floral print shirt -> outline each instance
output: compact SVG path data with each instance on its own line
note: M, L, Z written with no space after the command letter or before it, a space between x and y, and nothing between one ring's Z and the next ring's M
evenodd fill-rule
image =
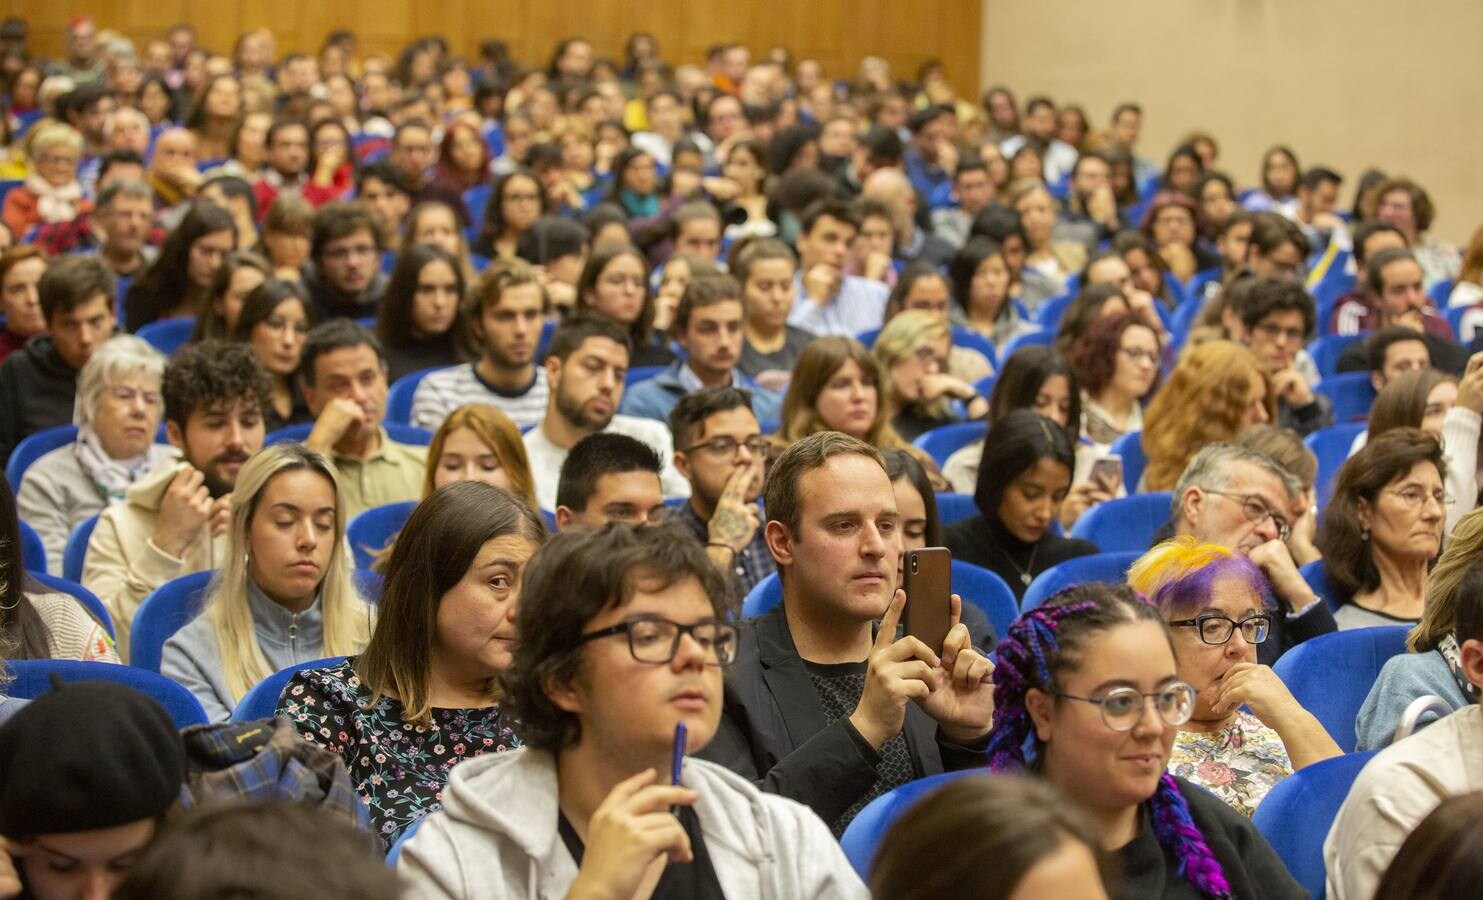
M407 828L427 814L441 808L441 795L453 767L463 760L491 752L502 752L522 746L512 720L497 707L460 709L432 708L432 726L404 722L401 702L384 696L367 709L371 694L355 674L352 657L333 667L296 673L280 697L276 714L290 718L300 736L341 756L371 814L373 829L389 849Z
M1286 749L1276 732L1249 713L1238 711L1233 722L1219 731L1209 732L1180 730L1176 738L1167 771L1209 790L1238 812L1249 818L1272 786L1292 773L1293 769Z

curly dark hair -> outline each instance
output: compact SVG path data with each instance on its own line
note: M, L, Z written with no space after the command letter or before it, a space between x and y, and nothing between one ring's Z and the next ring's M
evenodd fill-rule
M260 409L265 409L270 401L270 379L249 344L215 340L207 340L183 347L171 359L165 370L162 386L166 420L175 423L183 432L191 415L199 409L207 409L228 404L240 399L255 402Z
M1122 335L1130 327L1139 326L1149 329L1154 335L1155 343L1159 345L1158 330L1141 313L1132 312L1096 319L1088 330L1073 344L1068 355L1069 362L1087 396L1095 397L1111 382L1115 374ZM1156 385L1150 387L1150 396Z

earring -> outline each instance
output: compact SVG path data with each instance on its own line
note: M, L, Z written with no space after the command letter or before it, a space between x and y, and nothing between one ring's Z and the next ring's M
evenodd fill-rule
M1370 532L1368 528L1362 530L1361 538L1362 542L1368 542L1370 538Z

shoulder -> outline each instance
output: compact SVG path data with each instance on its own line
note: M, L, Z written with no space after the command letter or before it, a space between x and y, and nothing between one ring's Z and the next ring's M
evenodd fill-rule
M1095 543L1081 538L1069 538L1051 534L1048 548L1057 559L1064 560L1090 555L1100 554L1101 550Z
M670 433L666 425L657 420L621 414L613 416L608 430L618 433L625 434L650 443L660 445L667 445L670 440Z

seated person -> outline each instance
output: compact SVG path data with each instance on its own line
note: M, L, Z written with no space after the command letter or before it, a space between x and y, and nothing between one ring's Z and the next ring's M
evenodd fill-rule
M436 491L413 510L382 570L386 580L377 606L378 622L364 651L334 666L297 673L281 693L277 712L292 720L300 736L341 756L371 814L371 828L387 848L424 815L437 808L451 768L466 758L514 749L520 745L515 725L501 707L497 679L510 666L523 567L547 536L539 514L510 492L477 482L459 482Z
M670 411L668 424L678 446L674 459L675 469L691 483L690 499L671 513L668 520L700 541L717 569L733 579L736 597L742 597L776 569L761 527L761 511L757 504L762 491L768 444L754 415L747 390L720 385L687 394Z
M0 771L26 773L26 777L6 778L0 795L0 871L8 875L10 895L40 899L108 896L159 830L167 814L177 808L187 771L186 751L172 718L158 702L137 690L111 682L87 680L60 686L21 707L0 729Z
M678 755L699 752L713 741L722 718L723 670L738 660L738 630L725 619L731 608L726 583L698 547L667 527L638 529L617 523L557 536L530 561L516 625L520 638L512 665L503 678L506 704L519 723L526 747L513 753L489 753L456 768L443 795L443 810L432 814L405 847L397 868L409 893L419 896L487 897L495 884L501 895L702 897L733 896L865 897L865 890L821 822L801 805L762 792L719 766L701 759L685 759L676 784L668 784ZM677 725L685 725L685 743L676 749ZM639 831L629 825L634 821L652 823Z
M819 200L804 210L797 242L799 258L793 305L786 323L817 335L851 336L881 325L888 292L883 283L843 273L849 246L860 229L859 216L849 204L838 200Z
M988 569L1001 577L1019 601L1037 574L1066 560L1100 552L1094 543L1059 536L1051 528L1070 489L1076 460L1066 430L1052 420L1027 409L1013 410L993 426L985 442L973 499L980 514L950 525L945 531L944 543L957 559Z
M235 329L246 299L252 291L271 278L269 263L252 251L238 250L225 255L215 273L209 291L198 294L199 304L194 314L195 321L190 340L219 339L229 338Z
M6 248L0 255L0 310L4 315L4 324L0 331L0 361L20 350L31 337L46 330L46 324L39 301L38 284L47 267L47 258L38 247L29 243Z
M1408 706L1419 697L1428 696L1439 698L1454 711L1477 702L1478 692L1461 672L1460 638L1455 634L1458 611L1462 605L1483 603L1483 562L1479 561L1483 545L1483 509L1467 513L1450 535L1448 545L1427 578L1425 607L1420 621L1407 637L1407 652L1391 658L1383 666L1356 719L1356 750L1370 750L1390 744Z
M1004 353L1013 339L1021 335L1039 331L1040 327L1021 318L1012 299L1013 272L1005 245L983 236L971 237L952 258L948 267L955 302L954 319L964 326L991 340L1000 354Z
M411 422L418 427L435 430L454 409L472 402L497 407L523 429L537 424L545 412L550 392L545 368L536 364L544 314L549 306L547 294L535 269L520 259L498 259L481 273L455 314L465 319L480 352L477 360L430 373L418 385L414 394ZM437 271L439 264L429 263L422 272Z
M929 264L919 262L907 266L901 273L888 299L886 316L888 322L902 311L919 310L933 314L946 326L953 328L952 309L952 286L944 272ZM953 343L949 349L945 371L957 378L972 383L991 375L994 369L986 356L979 350Z
M76 411L79 430L75 441L46 453L25 470L16 499L22 518L37 532L46 548L49 571L61 573L64 549L73 530L111 504L123 500L126 489L153 471L171 455L168 446L153 443L163 413L160 387L166 359L142 340L129 335L118 335L105 342L79 372Z
M666 366L676 358L655 326L655 297L650 288L650 270L642 251L630 245L597 243L589 257L579 279L574 310L578 317L603 318L615 324L627 334L630 346L630 363L634 366Z
M389 366L388 380L393 383L404 376L427 369L453 366L471 359L475 347L470 320L463 318L461 307L466 294L464 269L458 258L439 245L411 243L398 254L378 310L374 331L388 354ZM452 212L439 207L451 220Z
M1139 492L1172 490L1194 456L1207 444L1232 440L1247 426L1273 421L1276 404L1263 368L1251 351L1229 341L1217 340L1200 344L1185 353L1144 411L1143 445L1148 461L1138 487Z
M1083 391L1081 398L1082 418L1079 428L1086 432L1087 438L1102 453L1109 451L1114 441L1126 434L1141 431L1143 427L1143 406L1157 385L1163 349L1160 330L1138 312L1099 317L1071 347L1069 357Z
M363 649L370 635L372 611L357 593L346 558L344 502L328 460L301 444L274 444L256 453L240 471L238 501L231 506L224 561L205 597L201 614L166 641L161 658L161 672L189 689L200 700L212 722L226 721L247 690L274 672L302 662L356 653Z
M650 446L632 437L615 433L597 433L579 440L563 461L556 496L555 520L558 529L564 531L574 527L599 527L609 522L618 521L634 525L657 524L665 514L660 482L661 460Z
M932 313L918 310L906 310L890 319L877 338L872 351L880 370L885 374L888 387L884 401L893 429L905 440L911 441L933 428L967 419L979 419L988 415L990 404L972 385L947 371L951 345L951 333L946 320Z
M1444 487L1445 462L1439 440L1420 429L1393 428L1373 438L1339 470L1318 537L1327 578L1341 594L1342 606L1333 616L1341 629L1416 623L1422 614L1427 571L1441 550L1448 499Z
M1372 331L1395 325L1402 325L1422 332L1434 367L1452 374L1462 374L1468 358L1467 350L1457 343L1451 328L1432 306L1423 288L1421 266L1412 252L1405 249L1386 249L1377 253L1369 259L1363 276L1377 299L1374 313L1360 320L1358 331ZM1339 372L1365 371L1369 362L1364 343L1358 340L1342 352L1336 365Z
M1325 842L1326 896L1341 900L1357 900L1372 897L1375 886L1407 836L1443 799L1483 789L1483 711L1475 702L1381 751L1366 765L1352 785ZM1475 688L1483 684L1483 604L1472 602L1457 606L1454 632L1459 645L1458 674Z
M478 403L456 408L445 420L433 437L428 448L428 462L422 493L423 500L436 489L457 481L479 481L508 489L534 508L537 504L531 471L520 431L506 415L495 407Z
M774 464L766 485L766 538L781 577L782 602L769 612L744 624L737 669L726 679L723 727L705 755L768 790L806 803L839 834L869 800L924 774L982 766L992 709L988 660L972 649L968 629L958 621L962 601L953 595L950 632L941 648L930 648L914 637L896 637L905 594L896 588L900 519L890 478L877 450L847 435L824 431L791 445Z
M1378 308L1378 300L1371 289L1365 276L1368 260L1384 249L1407 249L1408 245L1403 233L1396 226L1374 219L1368 219L1358 224L1353 233L1353 263L1359 275L1351 290L1339 296L1333 304L1328 333L1339 335L1362 334L1361 323L1374 316Z
M311 328L303 344L298 378L310 413L316 421L304 444L332 459L339 487L345 496L347 519L373 507L418 498L425 474L426 448L394 442L382 426L388 389L385 357L379 342L368 330L346 319L333 319Z
M169 233L156 260L132 281L124 300L123 325L130 333L157 321L196 315L201 308L209 303L217 270L226 256L237 249L235 223L227 211L206 202L191 207L177 227Z
M1251 822L1214 796L1167 772L1178 729L1189 721L1195 709L1196 690L1181 679L1171 636L1159 613L1125 585L1094 583L1071 587L1021 616L998 646L995 699L996 724L990 744L990 769L999 772L1029 771L1058 788L1099 826L1102 848L1114 857L1122 873L1109 893L1118 897L1234 897L1299 898L1307 895Z
M225 535L230 517L230 496L241 468L262 446L264 434L262 410L267 400L267 379L248 347L208 341L184 347L168 362L162 387L168 441L181 452L126 490L124 500L104 509L88 545L82 583L105 603L114 621L120 656L127 660L129 631L136 609L148 593L174 578L220 566L226 557Z
M379 249L384 243L379 220L369 207L357 202L329 201L313 214L310 261L303 268L302 278L319 319L325 320L336 317L363 318L374 316L386 287L387 277L379 271Z
M1418 369L1395 375L1381 390L1371 406L1367 430L1357 437L1351 447L1351 456L1359 452L1370 439L1398 427L1419 428L1442 442L1446 465L1444 480L1449 501L1446 513L1446 530L1450 531L1460 517L1476 505L1479 434L1483 419L1483 356L1470 361L1468 373L1460 380L1433 369Z
M1318 459L1295 431L1268 424L1248 426L1231 444L1265 453L1296 479L1297 488L1290 505L1290 532L1285 542L1294 563L1299 567L1322 558L1315 544L1319 513L1317 494Z
M758 420L774 423L780 419L782 398L777 394L759 386L737 368L741 356L743 336L743 291L737 281L724 274L695 278L686 286L676 309L671 329L674 339L686 354L684 361L676 360L660 373L637 384L625 392L621 408L625 414L664 421L677 401L689 392L711 387L732 386L748 390L752 409Z
M34 337L0 363L0 464L7 462L16 445L24 438L43 429L72 422L78 374L93 353L116 331L114 278L97 258L69 256L50 262L37 285L40 307L46 323L46 334Z
M795 361L815 335L788 323L794 300L797 257L785 243L770 237L736 243L730 258L729 272L742 285L745 310L744 340L737 367L746 376L773 390L785 389Z
M269 433L288 426L314 422L302 391L298 389L297 378L306 337L315 323L313 307L309 304L302 286L297 282L271 278L250 292L246 297L230 336L231 340L243 342L249 346L270 379L269 403L264 407L265 432Z
M1263 368L1276 402L1276 424L1306 435L1335 423L1332 403L1325 395L1315 392L1309 378L1295 363L1306 337L1312 333L1315 315L1313 301L1298 283L1286 279L1258 278L1239 294L1241 300L1230 311L1230 318L1239 323L1236 339L1250 350Z
M86 198L77 172L85 149L83 136L71 126L54 120L43 124L27 137L26 146L33 163L33 172L7 193L0 214L0 220L18 240L34 226L43 223L68 222L91 211L92 203Z
M1270 667L1256 663L1256 647L1267 639L1273 613L1265 576L1247 557L1222 546L1201 543L1192 536L1182 536L1156 546L1131 566L1127 583L1158 610L1170 628L1180 677L1196 689L1191 720L1180 726L1167 771L1208 789L1238 812L1250 816L1275 783L1303 766L1339 755L1341 751L1316 718L1300 706Z

